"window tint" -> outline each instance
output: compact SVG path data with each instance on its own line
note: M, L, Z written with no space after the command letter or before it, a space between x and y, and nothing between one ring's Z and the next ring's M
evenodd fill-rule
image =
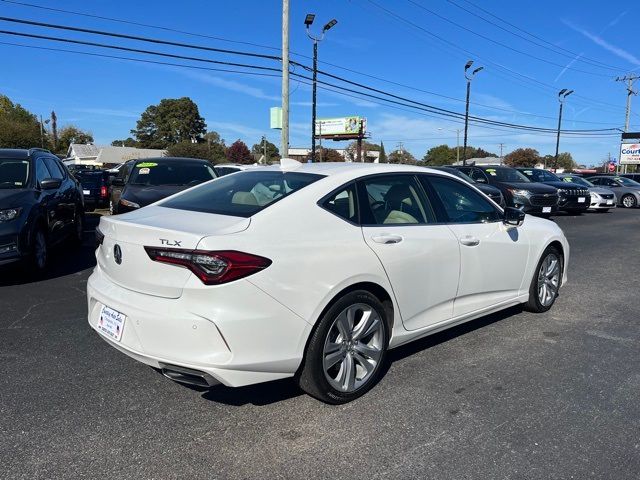
M61 168L55 159L49 157L45 157L44 160L47 166L49 171L51 174L51 178L60 179L60 180L64 179L64 174Z
M212 167L208 163L202 162L178 161L155 161L151 160L136 163L131 172L129 183L133 185L158 186L163 185L196 185L211 180L216 177Z
M336 215L340 217L355 223L358 223L356 196L355 184L351 184L345 188L333 194L324 201L322 205L323 207Z
M531 181L524 175L518 171L512 168L506 167L489 167L484 169L484 172L491 177L501 182L520 182L527 183Z
M18 159L4 158L0 160L0 189L23 188L26 186L29 176L29 161Z
M484 197L462 182L447 178L433 176L431 177L421 176L421 181L430 183L441 202L443 206L448 222L455 223L482 223L498 221L501 217L500 212L488 201Z
M320 179L322 175L304 173L273 171L246 171L233 175L228 175L177 196L162 203L164 207L193 211L244 217L249 217L281 199Z
M484 183L488 183L488 180L486 176L482 170L474 168L475 169L471 169L469 176L474 180L477 182Z
M46 179L51 178L51 175L46 166L42 158L37 158L36 161L36 179L38 183Z
M429 205L421 193L420 188L414 176L408 175L381 175L364 179L359 182L361 193L362 216L361 223L369 225L412 224L418 224L435 223L435 218Z

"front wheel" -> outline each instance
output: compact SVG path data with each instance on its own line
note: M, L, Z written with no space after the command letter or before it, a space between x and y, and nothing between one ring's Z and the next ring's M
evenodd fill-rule
M75 214L73 225L73 232L71 238L72 243L76 245L81 245L83 240L84 230L84 213L81 211Z
M389 331L384 307L380 301L369 292L361 290L348 293L331 306L320 319L309 341L304 359L298 374L298 383L301 389L319 400L332 404L340 404L349 402L363 395L379 381L386 354L389 338Z
M621 204L626 208L635 208L637 205L637 201L635 196L631 194L625 194L621 199Z
M48 247L46 235L43 228L38 228L34 234L30 263L33 269L36 273L40 273L44 271L47 265L48 259Z
M563 266L563 260L561 255L557 248L549 246L543 253L535 271L531 283L529 293L529 300L525 305L525 309L531 312L540 313L548 311L553 305L557 297L562 278Z

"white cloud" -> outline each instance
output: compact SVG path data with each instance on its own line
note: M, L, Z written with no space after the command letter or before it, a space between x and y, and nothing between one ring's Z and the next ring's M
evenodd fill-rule
M264 132L261 130L247 126L247 125L230 122L205 120L209 130L214 130L221 134L224 137L233 137L233 135L239 135L246 138L252 138L261 136Z
M573 30L581 34L593 42L606 50L636 66L640 66L640 59L631 53L621 48L611 44L599 36L588 31L568 21L564 20L563 21L566 25Z
M94 115L103 116L121 117L128 118L139 118L140 113L131 111L114 109L104 108L73 108L72 111Z
M251 86L234 80L228 80L209 74L191 71L189 70L176 70L175 71L189 78L222 88L228 90L238 92L255 98L273 101L280 101L280 96L270 95L260 88Z

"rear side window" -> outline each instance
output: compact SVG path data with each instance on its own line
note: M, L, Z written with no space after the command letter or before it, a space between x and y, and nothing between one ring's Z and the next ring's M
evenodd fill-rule
M206 163L182 161L145 161L137 163L134 167L130 176L129 183L135 185L153 186L168 185L193 186L216 178L213 167Z
M228 175L177 196L162 203L164 207L193 211L243 217L249 217L281 199L320 179L322 175L305 173L270 171L264 171L256 172L246 171L233 175Z
M355 184L351 184L327 197L322 204L325 209L338 216L353 223L358 223L358 217Z

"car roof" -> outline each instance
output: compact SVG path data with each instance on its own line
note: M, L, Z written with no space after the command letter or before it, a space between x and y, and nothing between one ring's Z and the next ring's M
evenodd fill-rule
M141 158L134 161L135 164L139 163L154 162L158 163L159 162L171 161L186 162L211 163L206 160L202 159L182 157L154 157L150 158Z
M355 176L360 176L379 173L392 172L403 172L422 173L430 171L434 173L449 175L447 172L417 165L394 164L384 163L339 162L319 162L315 163L308 163L288 164L285 166L276 165L266 166L260 171L280 171L316 174L327 176L347 175L351 172Z

